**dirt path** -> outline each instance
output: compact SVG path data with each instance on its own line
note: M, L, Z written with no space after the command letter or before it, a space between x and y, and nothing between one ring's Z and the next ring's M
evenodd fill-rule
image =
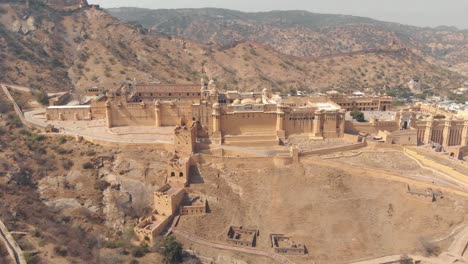
M228 245L211 242L181 230L174 228L173 233L177 236L181 236L190 241L199 244L217 249L226 250L256 255L265 257L269 257L277 263L284 264L293 264L295 263L281 255L271 252L264 251L259 249L249 248L236 247Z
M322 160L314 158L310 159L302 159L301 163L302 162L309 164L322 166L332 168L339 168L345 171L351 172L365 177L376 177L385 179L390 180L402 182L409 184L416 185L428 188L432 188L436 187L441 190L463 196L468 197L468 187L466 184L460 185L454 185L454 183L441 178L435 178L419 176L405 176L393 173L388 171L377 169L373 169L366 167L361 167L350 165L343 163L339 163L329 160Z

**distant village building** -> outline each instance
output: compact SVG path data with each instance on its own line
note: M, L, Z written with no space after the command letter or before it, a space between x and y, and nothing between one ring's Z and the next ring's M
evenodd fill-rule
M343 94L336 92L327 93L327 98L335 103L347 111L359 110L360 111L386 111L390 109L393 102L393 98L389 96L367 96L361 92L355 92L351 96Z

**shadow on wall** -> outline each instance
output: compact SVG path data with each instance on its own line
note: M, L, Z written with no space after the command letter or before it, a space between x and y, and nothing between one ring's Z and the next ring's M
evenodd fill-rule
M189 184L204 184L205 182L197 166L193 165L189 167L190 172L189 176L190 174Z

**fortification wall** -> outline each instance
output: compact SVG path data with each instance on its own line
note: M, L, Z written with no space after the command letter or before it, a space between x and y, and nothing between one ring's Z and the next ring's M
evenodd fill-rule
M50 120L82 120L87 119L89 118L90 108L88 107L76 106L78 107L68 106L70 107L62 108L47 108L47 113L49 121Z
M363 123L350 121L345 121L345 133L356 134L360 132L367 132L371 134L372 135L377 135L379 130L392 132L398 130L399 128L398 124L394 121L378 121L374 123L370 122Z
M92 102L91 105L91 110L93 118L94 119L105 119L106 117L106 112L105 101L101 101L97 102Z
M5 246L9 254L16 264L25 264L27 263L24 256L23 252L14 239L2 221L0 219L0 240Z
M179 125L182 121L186 123L191 122L193 114L191 104L185 104L179 103L174 105L168 104L164 104L160 106L161 126L174 126ZM153 110L154 113L154 107Z
M148 105L137 103L129 103L120 107L114 104L111 104L110 109L111 114L110 116L110 120L113 127L126 126L155 126L155 113L154 109Z
M250 113L233 113L221 115L221 131L226 135L238 135L246 133L255 133L276 134L276 120L277 116L276 113L248 112Z
M392 143L395 144L406 146L417 146L418 144L417 130L397 130L392 133Z
M313 133L314 129L314 114L313 112L311 113L304 113L296 114L292 113L290 114L286 114L284 123L284 127L287 134L287 135L300 134L304 134Z

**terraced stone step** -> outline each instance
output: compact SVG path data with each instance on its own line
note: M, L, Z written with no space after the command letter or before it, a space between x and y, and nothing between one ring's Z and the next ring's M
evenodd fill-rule
M225 136L224 139L224 145L230 146L247 147L254 147L271 146L275 146L279 145L279 142L276 136L277 135L239 135L237 136Z
M276 135L268 134L245 134L243 135L225 135L224 138L224 142L241 141L255 141L260 140L258 141L265 140L277 140L277 136Z

